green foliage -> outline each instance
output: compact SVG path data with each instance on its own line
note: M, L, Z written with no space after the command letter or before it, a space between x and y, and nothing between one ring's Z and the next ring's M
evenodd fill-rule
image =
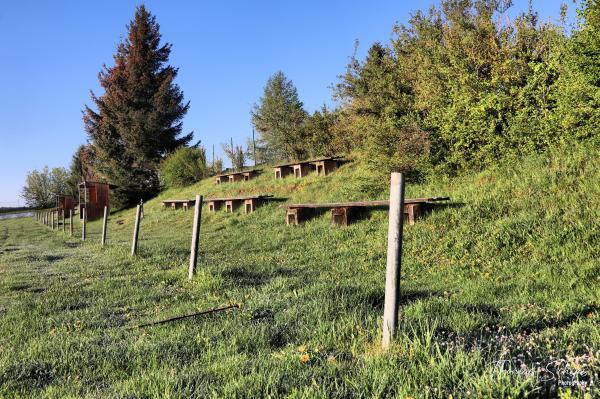
M70 167L70 174L69 183L70 189L73 195L76 195L78 191L78 183L85 181L90 181L101 180L96 171L97 166L95 156L95 150L93 146L88 144L89 145L80 145L73 156Z
M373 44L364 62L353 58L336 91L336 96L342 100L345 123L352 133L355 148L367 164L371 164L374 170L426 170L430 167L448 172L491 166L504 156L531 153L546 149L557 140L553 112L556 107L557 85L560 69L560 56L565 40L562 28L548 23L539 23L537 14L531 10L507 24L499 17L509 5L505 2L490 0L453 1L446 0L426 13L418 11L406 26L396 25L394 37L389 45Z
M303 108L303 104L299 99L297 90L292 81L286 78L283 72L277 72L269 78L264 89L264 93L251 112L253 124L260 136L258 141L257 150L261 149L260 158L261 162L271 162L286 159L303 159L306 155L305 145L306 136L304 128L304 124L307 114Z
M567 139L600 141L598 126L600 122L600 3L594 0L587 0L582 2L579 14L580 18L580 25L578 30L574 31L563 54L562 72L559 83L559 89L556 93L557 109L556 118L556 129L567 134Z
M191 147L180 147L163 161L160 168L160 177L163 184L167 187L181 187L190 185L208 176L208 167L206 163L206 157L204 148Z
M327 156L335 156L340 155L339 143L337 141L337 133L336 128L339 118L339 110L330 111L325 104L321 109L316 111L311 115L307 117L304 128L306 136L306 151L310 157Z
M56 194L71 194L71 188L69 184L70 178L69 172L63 168L53 168L51 171L46 165L41 171L33 170L28 173L26 177L26 181L21 194L28 206L38 208L45 208L54 207L56 203Z
M222 146L224 151L226 155L229 159L231 163L233 169L237 171L241 171L244 169L246 161L246 154L243 149L243 147L239 145L235 146L224 144Z
M182 92L174 81L177 75L177 69L167 64L171 50L171 44L160 44L161 37L156 19L141 5L136 10L134 19L128 27L127 37L121 41L114 56L114 66L104 68L99 75L99 82L104 91L102 96L91 95L97 111L86 106L84 114L85 128L94 146L99 172L106 180L118 187L112 192L117 205L131 205L159 193L158 166L165 156L191 140L192 134L181 136L183 118L190 105L184 102Z

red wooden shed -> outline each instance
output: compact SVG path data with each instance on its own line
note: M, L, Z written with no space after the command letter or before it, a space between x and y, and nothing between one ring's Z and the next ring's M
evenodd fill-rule
M83 219L83 209L86 209L87 220L91 221L103 218L104 208L106 206L110 209L110 188L116 187L107 183L97 182L85 181L78 184L79 192L79 211L80 219Z
M58 194L56 197L56 207L59 212L59 213L64 210L66 216L68 217L69 215L69 211L73 210L74 212L74 199L72 195L62 194Z

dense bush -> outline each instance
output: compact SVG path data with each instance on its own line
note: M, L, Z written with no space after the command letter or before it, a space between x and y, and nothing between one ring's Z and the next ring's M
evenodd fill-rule
M208 176L208 168L206 164L206 159L205 150L201 148L180 147L162 162L160 170L160 176L162 184L167 187L181 187L192 184L203 178Z
M342 102L342 111L356 150L378 171L409 170L423 166L423 158L427 158L428 166L447 172L490 166L506 155L536 152L544 149L570 133L562 130L559 135L551 117L555 111L557 99L561 96L556 86L562 63L560 56L568 39L562 26L539 22L537 14L532 10L517 17L514 21L506 23L499 16L505 12L506 2L494 0L454 1L446 0L428 12L417 12L406 25L396 26L390 44L373 44L364 60L353 59L337 88L336 95Z

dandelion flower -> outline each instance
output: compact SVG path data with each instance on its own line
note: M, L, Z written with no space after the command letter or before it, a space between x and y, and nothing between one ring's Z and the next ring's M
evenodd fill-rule
M301 363L306 363L310 361L310 356L308 354L304 354L300 356L299 359Z
M306 347L303 345L302 345L297 348L298 352L302 353L306 352Z

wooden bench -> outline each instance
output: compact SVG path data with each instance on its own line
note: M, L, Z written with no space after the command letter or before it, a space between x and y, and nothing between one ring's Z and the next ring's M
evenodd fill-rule
M240 181L247 181L252 179L258 176L262 169L254 169L252 170L248 170L244 171L227 173L215 176L215 183L219 184L230 182L229 183Z
M293 204L283 206L287 209L286 218L287 225L298 225L313 216L317 211L322 210L330 209L332 217L332 224L346 226L356 219L366 210L370 208L389 208L389 201L385 200L381 201L344 202L336 203L308 204ZM405 199L404 206L404 213L410 225L414 225L417 219L421 218L426 212L430 210L435 202L450 200L449 197L434 197L432 198L425 198Z
M297 178L305 177L313 170L317 171L317 175L321 175L325 176L333 172L338 167L340 162L341 162L340 157L327 157L323 158L320 158L277 165L273 167L275 179L281 179L291 174L292 174Z
M170 207L174 209L181 207L186 211L187 211L189 207L194 205L195 204L195 200L164 200L162 201L161 202L161 206L164 207Z
M271 198L271 195L261 195L259 196L245 196L225 198L214 198L205 200L207 201L210 212L215 212L220 209L225 205L225 212L232 212L238 209L243 203L244 207L244 212L247 214L254 212L260 205Z

